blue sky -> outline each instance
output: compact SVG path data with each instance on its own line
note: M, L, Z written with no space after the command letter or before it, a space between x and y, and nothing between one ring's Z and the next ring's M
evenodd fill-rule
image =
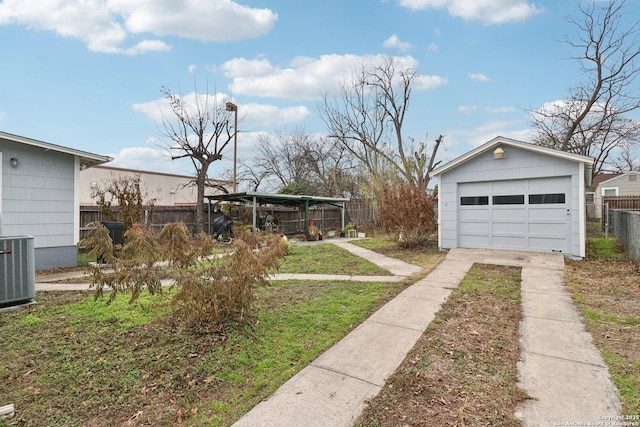
M199 91L231 97L239 106L239 157L252 158L258 134L302 128L310 132L325 132L323 124L316 116L316 104L323 93L333 94L363 60L376 61L383 55L393 55L422 75L419 87L414 88L404 135L420 140L446 136L439 158L445 162L499 135L530 141L529 110L564 98L568 89L582 78L577 62L566 59L572 54L561 38L576 31L565 19L580 14L573 0L317 0L0 0L0 130L115 158L112 166L190 174L189 164L171 162L165 150L158 146L162 85L186 96L192 93L195 81ZM231 165L232 147L209 174L219 178ZM640 2L629 2L629 16L640 17Z

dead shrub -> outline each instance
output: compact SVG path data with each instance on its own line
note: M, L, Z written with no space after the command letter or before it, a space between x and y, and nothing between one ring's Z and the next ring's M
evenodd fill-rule
M157 236L144 227L134 226L126 232L126 243L116 258L113 254L113 246L107 229L98 222L95 227L81 243L94 256L105 253L105 259L113 269L113 273L98 264L92 267L92 285L96 286L95 299L103 295L103 287L112 290L107 303L111 303L119 292L131 293L130 302L134 302L145 288L152 294L162 293L161 278L167 274L166 269L170 269L178 289L172 300L174 317L180 322L191 326L221 323L229 319L243 319L252 302L254 285L266 282L266 272L277 268L279 259L286 255L287 243L280 235L266 241L261 239L259 235L246 231L233 241L234 252L220 257L211 257L213 242L210 236L202 233L193 237L184 224L167 224Z
M437 229L437 222L434 208L435 204L434 198L418 187L412 184L396 181L379 190L378 208L381 224L386 232L396 235L400 246L408 248L424 246L430 242L430 238Z
M180 286L179 290L173 301L173 313L181 321L193 325L218 324L226 320L242 320L252 303L254 285L265 283L267 271L277 268L279 260L286 254L286 243L281 237L277 236L265 242L257 234L246 231L233 241L234 250L233 254L216 258L204 263L198 271L181 269L177 281Z

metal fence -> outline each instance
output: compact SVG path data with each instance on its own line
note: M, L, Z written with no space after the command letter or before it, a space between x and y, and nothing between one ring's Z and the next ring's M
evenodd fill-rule
M626 246L629 257L637 262L640 262L640 211L614 209L609 211L610 213L610 217L609 226L618 241Z

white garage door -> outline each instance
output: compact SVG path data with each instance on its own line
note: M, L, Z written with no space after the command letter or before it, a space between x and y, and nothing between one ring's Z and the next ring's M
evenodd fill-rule
M541 251L571 252L571 211L569 206L571 198L571 181L569 176L552 178L466 183L459 184L458 217L458 237L459 247Z

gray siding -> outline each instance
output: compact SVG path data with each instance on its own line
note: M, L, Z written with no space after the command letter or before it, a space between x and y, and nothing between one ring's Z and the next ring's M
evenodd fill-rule
M458 189L458 183L463 183L555 177L571 177L571 198L569 202L571 211L571 238L573 255L580 256L580 201L579 196L581 175L579 163L534 152L507 145L503 147L505 151L505 158L498 160L494 160L492 150L488 151L477 156L440 175L439 191L440 211L440 244L443 249L458 247L458 202L459 198Z
M27 235L34 236L34 244L36 251L36 268L41 269L50 263L46 259L58 258L61 262L54 266L75 265L74 216L74 156L53 151L46 151L42 149L0 139L0 150L3 154L2 159L2 233L7 236L16 235ZM10 167L9 160L12 156L18 158L19 164L17 168Z

